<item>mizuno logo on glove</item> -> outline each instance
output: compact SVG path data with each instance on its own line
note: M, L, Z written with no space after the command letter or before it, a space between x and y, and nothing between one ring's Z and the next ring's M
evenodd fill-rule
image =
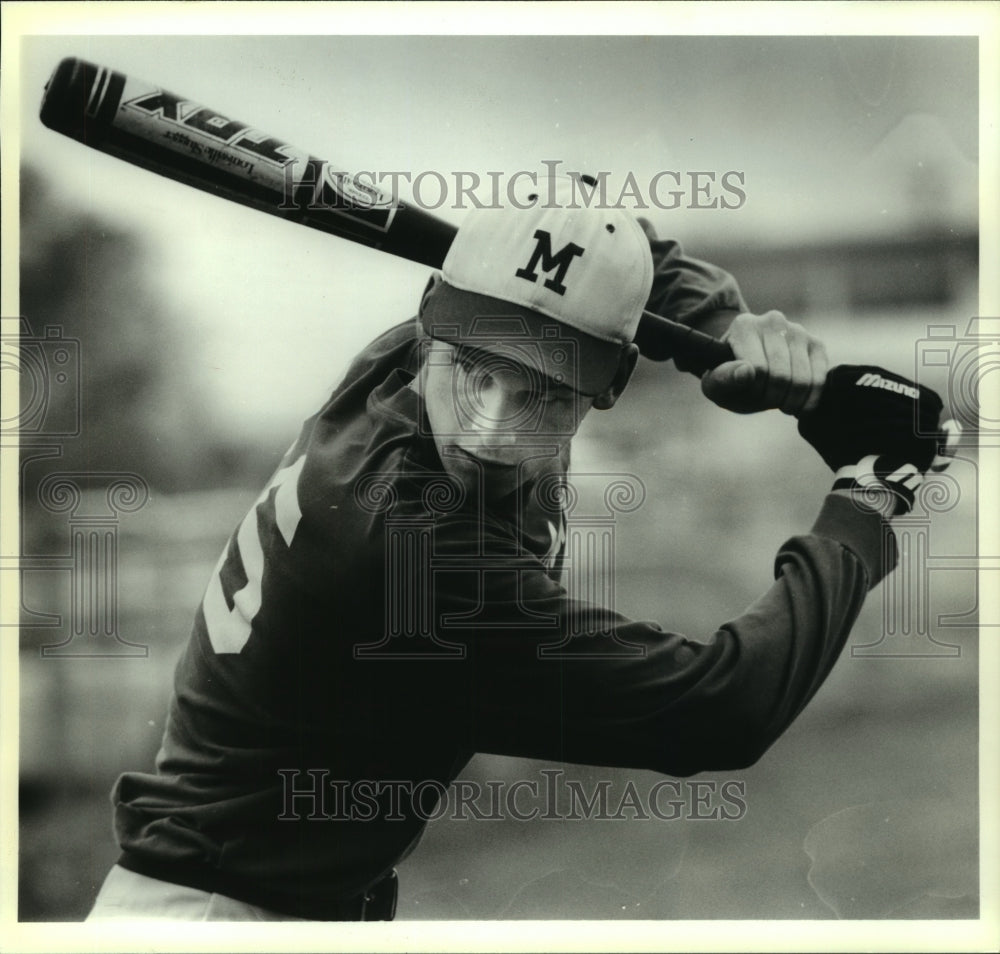
M939 423L943 405L939 396L932 390L877 366L853 366L841 365L829 371L817 409L799 418L799 431L836 473L835 490L848 489L862 493L879 488L889 489L896 498L895 514L907 513L914 504L915 493L929 470L942 471L956 451L961 430L955 422Z
M921 473L927 472L936 456L941 435L940 416L943 408L941 399L934 391L878 366L840 365L828 373L818 407L799 419L799 431L820 454L833 471L856 464L869 455L884 456L899 463L911 464Z
M916 387L910 386L901 382L882 377L881 375L869 372L864 374L854 383L859 386L880 388L904 395L915 400L919 398L920 392Z

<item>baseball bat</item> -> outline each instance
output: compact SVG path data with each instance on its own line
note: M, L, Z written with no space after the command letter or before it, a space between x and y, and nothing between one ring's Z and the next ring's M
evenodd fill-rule
M288 220L437 269L441 267L457 228L423 210L389 197L367 182L346 175L329 162L208 107L122 73L75 58L61 60L45 88L39 117L45 126L97 150L198 189ZM680 353L696 374L732 359L730 346L712 337L647 311L643 315L634 339L643 356L660 362Z

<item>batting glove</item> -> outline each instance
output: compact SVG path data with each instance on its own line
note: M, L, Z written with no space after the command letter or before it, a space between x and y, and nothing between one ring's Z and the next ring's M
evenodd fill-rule
M836 475L834 489L864 490L880 488L890 491L895 499L894 515L907 513L913 505L915 492L929 470L943 470L947 465L947 455L953 454L960 430L955 422L939 423L943 405L939 396L931 389L876 366L841 365L828 373L820 400L815 410L801 416L798 425L799 432L819 453Z

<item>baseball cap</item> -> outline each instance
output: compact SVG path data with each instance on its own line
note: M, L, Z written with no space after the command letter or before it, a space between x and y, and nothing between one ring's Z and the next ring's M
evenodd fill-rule
M623 347L632 341L652 286L653 264L649 242L639 223L622 209L584 208L578 185L567 178L555 178L518 207L471 210L460 227L442 266L442 281L426 299L420 318L427 333L434 338L492 353L503 360L514 360L586 395L599 394L612 382Z

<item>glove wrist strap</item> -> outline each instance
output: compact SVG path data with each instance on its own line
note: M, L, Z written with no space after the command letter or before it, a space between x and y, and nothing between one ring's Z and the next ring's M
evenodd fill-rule
M859 504L877 507L879 492L889 492L896 500L892 516L904 514L911 510L915 499L915 492L923 481L924 475L912 464L894 462L885 456L871 455L854 464L842 467L836 471L832 490L849 491Z

